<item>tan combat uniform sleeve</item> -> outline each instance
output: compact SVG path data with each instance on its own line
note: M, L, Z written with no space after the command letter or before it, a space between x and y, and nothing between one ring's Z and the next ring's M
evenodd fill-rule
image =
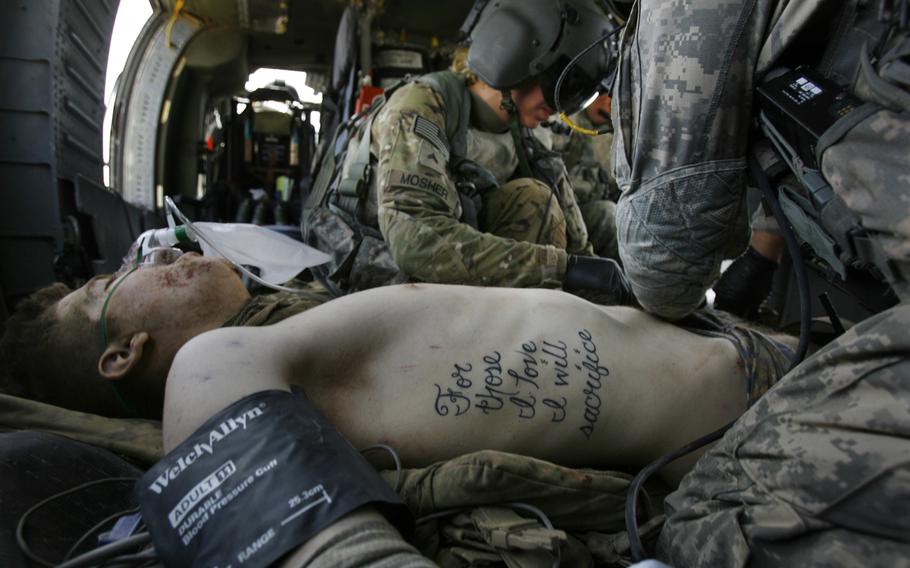
M443 101L430 87L415 83L401 88L393 95L374 121L372 151L378 158L379 205L378 210L379 226L399 267L410 276L427 282L512 287L556 287L560 285L566 269L566 252L555 247L519 242L479 231L460 221L461 206L454 182L447 172L448 152Z

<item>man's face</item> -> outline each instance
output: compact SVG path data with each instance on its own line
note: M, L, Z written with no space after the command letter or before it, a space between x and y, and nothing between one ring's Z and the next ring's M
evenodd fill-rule
M512 90L512 97L518 111L520 123L527 128L535 128L542 122L546 120L556 112L546 103L542 89L540 85L536 84L534 85Z
M609 94L605 93L599 96L585 109L593 124L599 126L608 122L611 118L610 112L612 99Z
M174 334L183 335L204 326L218 326L238 312L249 296L236 272L227 261L189 253L181 256L173 264L142 267L127 275L102 276L94 278L85 285L63 298L57 305L58 316L64 317L69 310L80 310L93 322L98 324L105 299L118 279L122 281L110 298L105 317L107 329L118 334L148 331L153 335Z

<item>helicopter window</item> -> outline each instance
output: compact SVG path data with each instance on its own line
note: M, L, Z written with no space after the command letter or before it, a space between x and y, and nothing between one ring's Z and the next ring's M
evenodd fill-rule
M152 16L152 9L150 3L145 0L121 0L117 13L112 34L107 63L104 93L104 99L106 108L103 125L102 152L104 164L103 169L103 177L105 186L110 186L110 134L113 108L115 103L115 91L116 83L126 64L126 60L135 41L148 19Z

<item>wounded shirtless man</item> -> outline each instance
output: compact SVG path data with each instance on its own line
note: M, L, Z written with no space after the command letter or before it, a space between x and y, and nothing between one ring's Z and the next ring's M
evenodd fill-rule
M150 418L181 416L180 406L164 405L164 385L177 352L185 346L181 361L213 366L241 352L246 362L225 375L212 368L209 380L190 385L178 368L173 369L170 390L186 391L180 398L203 397L210 406L189 405L198 416L230 404L228 384L247 392L296 384L356 445L382 440L394 442L409 464L422 464L482 448L507 450L571 465L640 464L737 416L784 373L790 350L768 336L733 324L710 312L691 322L691 331L665 323L633 308L595 305L559 291L496 289L422 284L390 287L337 299L268 327L225 327L203 341L229 337L225 345L209 343L203 352L188 340L221 327L251 300L229 263L189 253L172 262L96 278L70 294L56 293L41 308L29 307L26 322L9 323L4 352L12 364L12 375L29 384L34 397L74 409L111 416L135 415ZM281 367L282 373L263 379L236 375L245 365Z
M784 372L790 351L769 337L731 324L708 313L688 331L631 308L598 306L559 291L494 289L420 284L381 288L337 299L270 326L218 328L250 300L240 280L225 262L187 253L171 264L147 266L110 277L100 277L43 309L43 337L18 337L34 344L59 338L71 359L51 362L33 350L30 363L70 368L69 386L105 400L110 413L117 414L117 396L144 416L157 416L163 406L165 448L168 452L220 410L256 392L300 387L310 402L357 448L382 442L396 448L406 466L418 466L483 449L508 451L571 466L639 466L736 418ZM694 455L666 474L674 480L692 466ZM81 364L94 381L73 385Z

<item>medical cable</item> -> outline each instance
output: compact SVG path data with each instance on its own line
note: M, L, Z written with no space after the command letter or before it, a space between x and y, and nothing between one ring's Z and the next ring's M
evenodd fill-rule
M788 372L797 366L805 357L808 350L809 342L811 319L810 288L808 274L799 243L782 209L777 196L771 186L770 181L753 153L748 156L748 162L750 173L762 192L763 196L780 228L785 241L794 271L797 285L800 305L800 332L798 346L791 360Z
M403 479L403 469L400 457L395 449L388 445L384 444L375 444L359 450L362 455L371 451L380 450L384 450L391 454L396 467L396 481L394 486L394 490L397 494L401 488Z
M64 561L69 560L78 548L91 536L103 527L108 523L125 515L135 514L140 511L140 507L133 507L133 508L117 512L107 517L86 531L71 547L64 556Z
M529 504L518 502L510 502L502 505L503 506L523 511L530 512L540 520L544 527L550 530L555 530L554 526L548 516L539 508ZM419 518L414 522L417 526L421 525L431 521L453 516L470 510L470 508L455 508L435 512ZM556 555L552 568L559 568L562 559L561 548L558 543L554 547Z
M230 256L226 254L207 237L204 232L197 230L193 224L177 207L168 195L165 199L166 205L172 213L176 215L179 220L187 226L193 236L207 244L213 250L219 255L232 263L235 267L252 280L264 286L277 291L300 293L310 292L310 290L292 288L267 282L241 264L233 260Z
M642 469L631 482L627 495L625 507L625 518L629 540L630 552L634 562L644 561L645 556L637 524L637 507L638 495L646 480L654 473L658 471L663 467L673 461L721 438L735 422L735 420L722 427L680 448L662 456Z
M546 514L540 509L529 504L517 502L511 502L506 504L508 507L529 512L535 515L543 524L548 530L554 530L554 526ZM554 545L556 556L552 565L552 568L559 568L562 559L561 548L558 542Z
M151 542L151 535L146 531L137 534L93 550L75 558L69 559L70 555L92 534L107 523L120 516L138 511L138 507L109 516L91 528L72 546L64 559L66 561L58 568L79 568L83 566L91 566L103 562L105 567L124 566L133 567L157 562L158 557L153 548L133 554L120 554L122 552L139 545ZM397 477L395 484L396 491L401 488L402 476L403 471L400 458L394 448L386 444L376 444L359 450L361 454L376 450L386 450L395 462ZM45 566L55 566L46 562ZM69 490L74 491L82 487ZM63 496L60 494L52 498Z
M142 562L142 558L137 557L129 558L125 561L119 560L115 563L106 563L100 567L102 568L148 568L155 567L166 568L157 558Z
M556 82L554 90L554 101L559 118L571 128L579 133L591 136L597 136L611 132L612 126L609 122L602 128L597 130L589 129L582 127L570 119L560 106L560 93L563 82L569 71L577 64L579 60L598 45L624 29L622 26L618 26L593 42L573 58L570 61L562 71Z
M134 483L139 478L131 477L110 477L87 482L50 496L33 505L20 516L16 529L16 537L17 543L22 553L32 561L43 566L51 567L57 565L40 557L32 551L25 537L25 528L28 518L34 513L54 501L87 488L106 483L123 482L129 482Z
M758 185L783 234L792 263L797 283L800 303L800 331L799 344L791 359L787 372L791 371L803 361L808 350L811 320L810 291L808 275L799 244L764 171L753 152L747 158L750 175ZM647 479L654 473L673 461L721 438L734 424L735 420L721 428L659 458L641 470L632 481L627 496L625 508L625 517L631 554L634 561L638 562L645 558L637 523L637 500L639 492Z
M375 450L384 450L390 453L395 461L396 476L395 483L395 492L397 493L401 490L402 474L403 470L401 464L401 459L393 447L386 444L375 444L359 450L362 455ZM553 524L544 512L535 506L524 503L506 503L506 506L523 511L527 511L537 517L546 528L553 530ZM417 519L416 524L420 525L433 520L452 516L467 510L465 509L448 509L444 511L439 511ZM556 559L553 564L553 568L557 568L562 562L562 550L557 543L556 548Z
M152 537L149 532L145 531L98 548L58 565L57 568L85 568L102 564L119 562L123 559L137 563L135 554L123 554L139 547L152 543ZM141 558L141 562L144 563L155 558L151 552Z
M137 565L145 565L151 562L158 562L158 557L154 548L149 548L134 554L128 554L119 556L112 560L108 561L104 564L104 568L112 568L115 566L128 566L133 567Z
M94 525L79 537L64 556L64 562L59 564L45 560L32 551L25 538L25 526L30 516L50 503L73 493L101 484L115 482L135 482L139 478L129 477L112 477L87 482L53 495L31 506L19 519L16 531L17 542L22 553L33 562L42 566L64 568L78 568L103 564L110 567L117 566L136 566L157 563L157 557L154 548L131 554L122 553L150 543L152 539L149 531L144 531L87 552L71 559L72 554L92 535L108 523L124 515L138 512L139 508L135 507L112 514ZM378 444L361 449L361 454L376 450L384 450L391 454L396 466L397 476L395 486L396 492L401 488L403 469L399 455L391 446L384 444Z

